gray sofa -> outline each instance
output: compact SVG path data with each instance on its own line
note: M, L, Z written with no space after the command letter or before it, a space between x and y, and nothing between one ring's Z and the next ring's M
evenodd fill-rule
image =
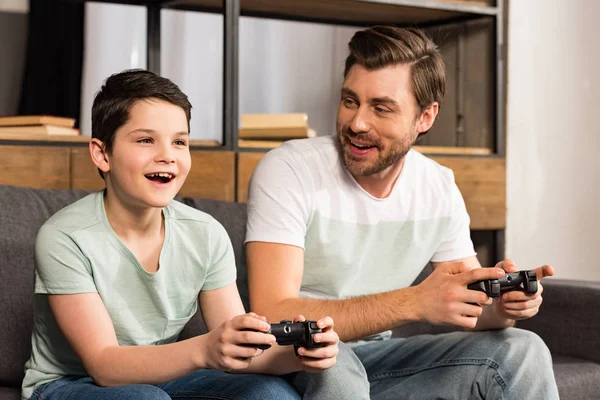
M58 210L90 192L67 190L48 190L0 186L0 399L19 399L24 366L30 351L30 337L32 326L32 309L34 266L33 250L36 233L45 220ZM519 324L520 327L534 331L544 339L553 353L555 371L562 399L570 400L600 398L600 314L596 313L600 306L600 281L595 283L549 279L545 283L544 306L540 314L533 319ZM182 198L184 203L209 213L222 223L232 239L238 266L238 284L245 306L248 307L243 243L246 213L245 204L240 204L188 198ZM410 324L395 330L395 335L406 336L418 333L435 333L453 329L448 327L433 327L426 324ZM201 317L197 315L190 322L181 337L188 337L204 331ZM429 271L426 268L419 279L423 279Z

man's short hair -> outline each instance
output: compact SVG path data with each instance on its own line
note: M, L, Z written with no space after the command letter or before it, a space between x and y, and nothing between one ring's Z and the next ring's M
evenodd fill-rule
M137 101L151 99L161 100L180 107L184 110L187 120L189 132L192 107L187 96L180 90L178 86L168 79L157 75L147 70L131 69L114 74L107 78L95 97L92 108L92 138L97 138L102 142L107 153L111 152L116 131L130 119L130 110ZM103 173L99 169L100 175L104 178Z
M368 70L375 70L399 64L409 64L411 68L411 79L412 87L418 106L422 110L434 102L441 103L445 92L446 80L444 63L437 45L422 30L411 28L400 28L388 26L375 26L370 28L356 32L348 45L350 51L345 63L344 77L346 77L351 67L357 64L362 66Z

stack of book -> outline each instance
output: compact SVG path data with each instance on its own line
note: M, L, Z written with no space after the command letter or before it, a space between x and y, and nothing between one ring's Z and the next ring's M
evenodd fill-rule
M304 113L292 113L288 114L242 114L240 127L238 135L238 147L243 148L274 148L280 146L285 140L294 139L316 137L316 132L308 126L308 116Z
M66 117L46 116L2 116L0 119L0 137L6 137L17 138L22 135L24 139L28 136L53 135L59 135L78 136L81 132L74 127L75 123L75 119Z

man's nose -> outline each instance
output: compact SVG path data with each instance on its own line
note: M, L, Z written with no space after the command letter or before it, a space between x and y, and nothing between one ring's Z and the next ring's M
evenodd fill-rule
M369 118L368 111L365 107L358 107L352 119L350 127L355 133L368 132L370 129L370 122Z

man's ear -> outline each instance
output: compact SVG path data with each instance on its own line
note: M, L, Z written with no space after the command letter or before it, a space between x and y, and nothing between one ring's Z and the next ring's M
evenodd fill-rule
M110 166L108 156L104 146L103 142L96 138L91 138L89 145L89 149L92 160L95 165L99 169L104 173L110 172Z
M427 106L421 113L418 119L416 128L418 133L427 132L432 126L437 116L439 109L439 105L437 102L433 102L433 103Z

